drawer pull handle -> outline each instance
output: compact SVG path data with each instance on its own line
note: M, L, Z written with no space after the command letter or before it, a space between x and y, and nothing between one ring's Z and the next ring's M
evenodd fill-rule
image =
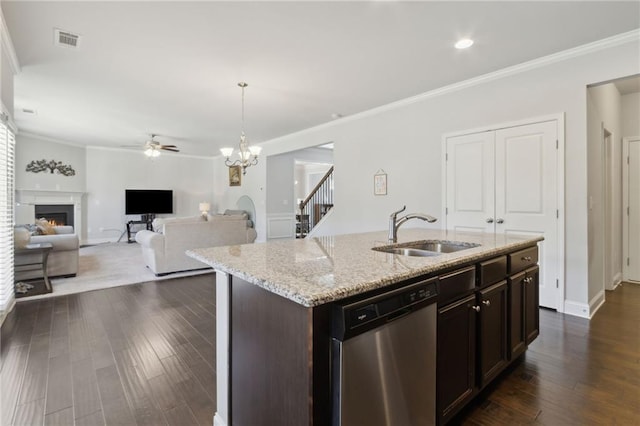
M483 303L483 304L487 306L490 306L490 302L489 300L485 300L481 302Z
M477 312L480 312L480 308L481 310L480 306L472 306L471 308Z
M500 218L496 220L497 225L498 224L500 224L504 223L504 219Z
M487 221L485 222L490 224L494 222L494 219L492 218L488 218L485 220Z
M521 258L521 260L526 261L528 262L532 260L532 257L530 256L525 256Z

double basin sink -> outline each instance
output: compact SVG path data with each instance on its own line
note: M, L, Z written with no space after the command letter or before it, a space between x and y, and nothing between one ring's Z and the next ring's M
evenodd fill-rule
M481 244L472 243L438 240L428 240L424 241L417 241L391 245L387 246L380 246L372 248L372 250L401 255L408 256L429 257L438 256L444 253L451 253L476 247L477 247Z

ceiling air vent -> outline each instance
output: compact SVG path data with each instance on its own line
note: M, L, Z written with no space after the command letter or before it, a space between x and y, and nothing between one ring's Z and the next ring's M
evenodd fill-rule
M66 47L77 48L79 45L80 35L76 34L66 31L58 29L55 29L55 34L54 43L57 45Z

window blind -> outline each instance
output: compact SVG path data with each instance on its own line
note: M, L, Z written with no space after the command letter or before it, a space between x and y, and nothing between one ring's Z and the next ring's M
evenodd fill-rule
M15 139L13 134L6 124L6 115L2 114L0 122L0 325L15 301L14 284L14 267L13 263L14 253L13 240L15 174L14 167Z

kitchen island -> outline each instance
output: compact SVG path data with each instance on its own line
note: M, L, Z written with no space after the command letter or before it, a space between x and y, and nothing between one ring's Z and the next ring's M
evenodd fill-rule
M507 258L510 254L534 247L542 237L463 233L443 230L405 229L400 232L398 243L423 240L441 240L471 243L479 246L431 257L404 256L371 250L375 247L388 245L386 231L191 250L187 254L213 267L217 272L216 296L217 322L216 329L217 409L214 425L273 424L330 424L332 415L331 390L331 311L334 304L367 295L373 295L402 287L404 283L424 277L435 277L493 259Z

